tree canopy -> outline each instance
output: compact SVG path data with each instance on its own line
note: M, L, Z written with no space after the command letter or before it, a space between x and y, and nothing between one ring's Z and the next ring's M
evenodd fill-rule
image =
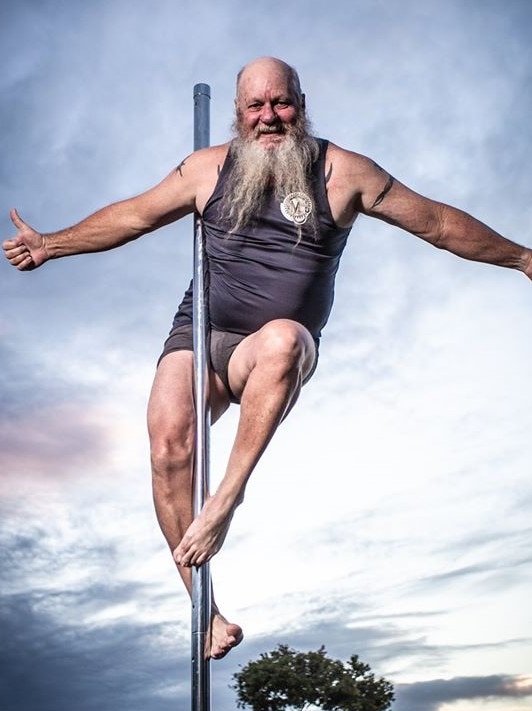
M259 659L250 662L233 675L235 683L232 688L237 692L237 707L242 708L250 707L254 711L301 711L315 709L326 711L385 711L390 708L394 695L392 684L383 678L376 678L368 665L360 661L358 655L352 655L346 663L328 658L324 645L316 651L298 652L285 645L279 645L273 652L260 654Z

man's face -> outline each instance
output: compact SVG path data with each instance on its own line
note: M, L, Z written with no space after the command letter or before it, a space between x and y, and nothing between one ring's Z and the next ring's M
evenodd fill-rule
M291 86L288 77L277 68L265 66L258 66L248 69L242 76L240 82L236 101L238 133L241 138L255 140L266 148L274 147L283 141L285 135L290 128L296 124L302 110L302 100L295 92Z

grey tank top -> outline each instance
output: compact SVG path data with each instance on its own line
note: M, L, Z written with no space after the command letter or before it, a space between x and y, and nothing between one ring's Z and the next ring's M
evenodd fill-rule
M280 205L272 193L268 194L257 217L237 233L228 235L228 228L220 217L220 205L226 182L233 163L229 150L213 193L207 202L203 214L203 221L208 268L208 306L211 328L247 335L254 332L273 319L286 318L294 320L304 325L315 339L319 338L329 316L333 304L335 279L341 257L350 229L337 227L333 219L327 198L325 180L325 158L328 141L318 138L320 150L318 158L312 166L312 182L318 219L318 235L314 235L308 223L302 225L302 236L298 244L297 228L293 221L284 215ZM190 285L175 316L173 328L192 321L192 289Z

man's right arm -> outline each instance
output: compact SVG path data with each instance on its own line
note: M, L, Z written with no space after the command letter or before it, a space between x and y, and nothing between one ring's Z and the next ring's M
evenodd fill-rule
M194 154L184 161L158 185L139 195L104 207L73 226L50 234L41 234L23 221L14 209L9 215L18 231L15 237L4 242L3 247L6 257L11 264L21 271L27 271L37 268L50 259L84 253L106 251L122 245L195 211L198 178L205 168L206 156L204 152L199 152L203 155Z

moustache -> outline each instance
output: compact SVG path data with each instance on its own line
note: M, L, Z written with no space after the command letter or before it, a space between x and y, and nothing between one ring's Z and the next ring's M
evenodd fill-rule
M257 126L254 130L254 137L258 137L265 134L284 134L287 132L285 127L281 124L279 125L275 125L259 127Z

